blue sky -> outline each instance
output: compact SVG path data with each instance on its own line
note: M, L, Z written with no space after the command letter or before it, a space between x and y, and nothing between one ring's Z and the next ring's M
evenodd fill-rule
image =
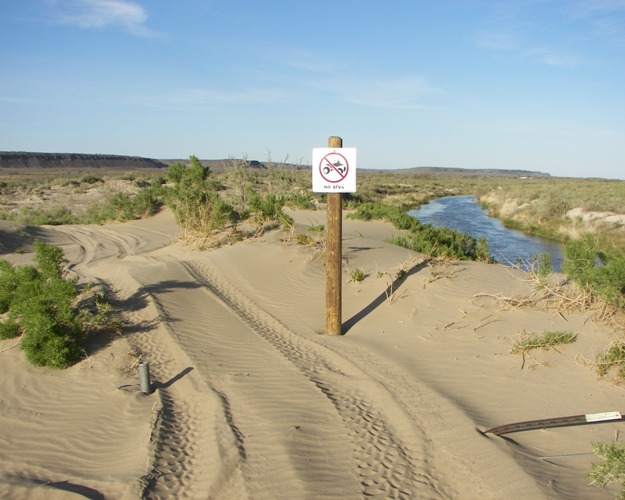
M310 162L313 147L326 147L328 135L342 136L345 147L357 147L359 168L407 168L417 166L480 168L514 168L543 171L555 176L625 178L625 0L430 0L332 0L0 0L0 150L126 154L158 158L185 158L192 154L209 159L239 157Z

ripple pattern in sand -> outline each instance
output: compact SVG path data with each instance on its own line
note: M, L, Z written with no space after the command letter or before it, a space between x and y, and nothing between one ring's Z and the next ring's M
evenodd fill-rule
M341 359L340 366L334 362L330 351L325 350L319 345L295 334L233 287L207 262L192 261L184 264L195 279L219 298L227 308L231 311L260 338L267 342L287 360L329 400L342 421L348 437L352 443L355 464L363 495L383 498L418 497L441 498L441 494L435 480L431 478L424 449L416 449L427 441L416 423L409 429L403 428L401 436L370 395L382 391L379 386L359 369ZM388 405L388 398L381 398Z

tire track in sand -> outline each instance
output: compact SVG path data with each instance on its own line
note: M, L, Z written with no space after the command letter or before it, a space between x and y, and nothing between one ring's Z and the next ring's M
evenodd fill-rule
M58 226L54 229L63 234L77 246L76 255L70 255L71 264L70 269L74 270L97 265L149 253L164 246L169 240L166 236L158 233L154 238L155 232L148 229L129 226L106 227L83 225ZM149 237L143 237L144 233Z
M208 262L188 261L183 264L199 283L210 291L245 324L256 334L271 345L317 388L331 402L342 421L352 445L357 472L363 496L385 498L445 498L444 489L431 474L427 456L427 437L414 418L389 421L388 416L391 405L394 414L405 414L386 390L354 365L327 349L292 332L279 321L259 307L230 284Z
M393 413L402 412L389 393L363 371L324 347L296 334L233 287L209 263L192 261L181 264L202 287L212 293L237 319L276 351L329 402L342 422L353 451L352 463L341 468L338 457L330 457L314 437L306 436L298 439L298 448L289 451L317 454L317 462L327 461L327 469L315 468L315 478L309 478L304 491L322 494L332 490L323 490L324 481L318 475L325 475L328 480L325 484L336 484L337 468L345 479L345 469L353 469L363 496L385 498L446 498L428 466L426 435L414 419L407 424L396 417L389 419L389 407L395 406ZM191 455L198 454L187 446L196 441L201 422L185 416L188 411L176 411L177 403L165 394L163 405L163 419L159 431L159 443L154 463L157 470L169 477L152 491L185 493L198 490L198 481L204 484L209 493L211 481L206 482L206 464L200 464L189 455L182 465L173 451L185 446ZM89 231L77 231L68 234L79 246L82 253L77 268L134 255L140 245L131 238L108 231L98 231L95 245ZM234 468L242 467L244 475L261 472L286 484L290 484L283 473L291 467L295 482L302 466L309 459L290 456L281 464L265 465L263 470L247 470L246 437L238 431L236 419L242 415L231 412L226 420L235 437L239 451ZM177 341L196 366L207 384L221 399L222 412L230 408L227 393L216 389L207 366L202 367L202 353L185 346L179 337ZM163 305L163 300L169 293L161 295L150 293L168 321L175 325L175 318L168 317L168 311L176 311ZM268 484L267 494L274 492L279 485ZM149 284L158 283L159 279L146 279ZM280 385L284 381L278 377L272 383ZM174 337L178 335L174 327L170 333ZM353 494L354 490L345 485L346 490ZM255 403L264 399L261 393ZM267 407L266 414L270 414L272 409ZM347 477L342 483L351 483ZM186 468L182 473L175 469Z
M153 298L169 340L146 340L146 351L150 358L167 359L163 352L163 346L172 358L194 368L188 377L197 379L196 391L205 386L218 398L218 405L213 405L214 419L222 425L213 429L206 419L204 427L213 432L220 446L222 481L233 472L243 478L243 491L252 491L257 498L286 498L312 494L317 497L331 491L341 498L355 498L359 488L351 457L351 447L342 432L340 423L327 399L269 344L259 337L228 308L181 263L133 267L131 274ZM166 496L192 496L201 489L198 482L205 483L214 466L197 456L210 436L198 434L196 427L202 423L185 409L179 411L184 398L205 399L206 391L201 394L182 394L165 406L156 441L154 464L147 490L158 498ZM210 498L244 498L245 494L225 496L212 479L204 490ZM196 440L188 437L194 433L203 440L193 449L186 448ZM318 422L337 421L317 433ZM186 463L184 472L177 467L175 458ZM328 441L335 445L344 441L344 445L327 447ZM180 383L176 382L168 391L175 390Z
M245 488L240 472L242 459L237 451L241 446L228 418L228 409L221 395L192 374L170 388L159 385L153 396L158 398L153 407L155 417L152 426L148 461L145 473L139 480L142 498L227 498L239 495ZM141 289L141 283L131 277L133 270L142 268L158 282L159 269L166 268L166 264L147 253L161 247L163 241L170 241L165 234L155 244L136 235L116 229L88 226L58 227L73 244L70 269L79 274L106 284L107 288L115 293L115 299L121 303L137 296L146 298L142 309L122 311L126 325L137 326L137 333L128 338L129 343L141 352L147 354L145 360L152 363L153 380L172 380L191 364L189 358L170 337L167 322L162 322L163 312L153 292ZM115 261L118 269L104 280L92 267ZM194 386L192 390L179 390L179 383ZM135 256L144 254L138 261ZM171 291L165 287L162 292Z
M197 376L193 361L175 340L176 333L168 321L168 311L163 308L161 295L170 293L175 289L161 284L170 267L162 263L129 267L128 271L137 287L145 292L146 304L142 310L128 313L130 324L147 321L148 328L131 337L131 344L143 354L145 361L151 362L151 374L158 402L150 440L151 446L146 473L140 480L142 489L141 498L153 499L170 498L245 498L245 482L242 475L245 459L239 433L232 419L227 400L203 377ZM172 275L180 275L179 267L175 266ZM150 283L161 283L157 292ZM145 278L135 281L134 274Z

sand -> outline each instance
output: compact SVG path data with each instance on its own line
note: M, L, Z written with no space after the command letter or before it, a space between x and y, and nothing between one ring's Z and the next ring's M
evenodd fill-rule
M533 288L524 275L500 265L465 262L431 265L420 255L384 242L399 231L383 222L344 221L343 337L325 336L325 271L323 259L310 247L283 241L288 234L278 231L218 249L199 252L178 242L174 217L166 211L150 219L121 224L20 228L5 222L0 225L0 257L19 264L32 260L32 237L61 246L70 263L68 272L111 293L126 322L123 336L102 336L86 347L86 359L64 371L30 367L14 339L0 342L0 498L214 498L218 499L329 498L438 498L461 499L613 498L618 488L589 486L585 475L597 460L590 443L614 440L623 424L618 422L520 432L503 436L485 435L477 431L514 422L625 409L625 393L613 383L598 379L591 362L615 338L616 332L584 315L509 306L495 297L528 296ZM547 330L565 330L577 333L577 342L523 358L509 352L523 332L539 334ZM298 234L312 225L325 224L325 212L294 211ZM137 362L150 364L154 392L143 395L138 387ZM350 282L350 271L359 268L367 274L361 283Z

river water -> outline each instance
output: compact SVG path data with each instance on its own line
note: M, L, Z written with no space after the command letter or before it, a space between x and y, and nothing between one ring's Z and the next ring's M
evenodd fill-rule
M516 265L519 261L523 268L532 260L532 256L547 253L551 256L551 263L555 271L560 271L562 260L562 245L551 240L529 235L516 230L505 228L500 220L488 216L487 210L482 209L474 196L453 196L436 199L416 210L412 210L408 213L417 218L422 222L431 224L436 227L445 227L467 233L476 238L483 237L488 241L491 255L500 263Z

